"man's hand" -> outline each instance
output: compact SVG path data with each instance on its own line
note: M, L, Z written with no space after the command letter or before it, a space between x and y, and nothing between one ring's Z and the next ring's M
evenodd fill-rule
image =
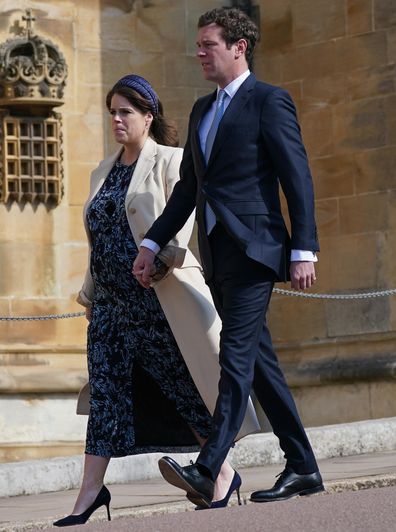
M311 287L315 283L316 279L314 263L306 261L292 261L290 267L291 287L297 290L302 289L302 290Z
M133 267L132 273L143 287L148 288L151 286L152 279L151 276L155 274L156 269L154 263L155 256L154 252L149 249L145 247L140 247L139 252L134 262Z

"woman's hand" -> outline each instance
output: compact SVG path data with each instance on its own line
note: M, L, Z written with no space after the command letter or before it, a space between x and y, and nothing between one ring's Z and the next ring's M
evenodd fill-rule
M154 267L155 253L147 248L142 246L134 262L132 272L133 274L141 285L146 288L150 288L152 280L152 275L154 275L156 270L155 265Z

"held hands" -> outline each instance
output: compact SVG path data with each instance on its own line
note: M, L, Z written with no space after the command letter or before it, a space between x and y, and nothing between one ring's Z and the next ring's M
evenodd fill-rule
M152 280L152 277L155 273L156 269L154 263L155 256L154 252L149 249L145 247L140 247L139 252L134 262L132 272L140 284L145 288L150 288Z
M297 290L301 289L303 290L310 287L315 283L316 279L314 263L306 261L292 261L290 267L291 287Z

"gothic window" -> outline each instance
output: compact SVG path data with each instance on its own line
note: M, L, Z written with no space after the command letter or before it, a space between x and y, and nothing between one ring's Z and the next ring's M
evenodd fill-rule
M62 191L61 154L61 135L59 118L21 117L3 113L0 133L3 140L2 173L2 179L1 200L5 202L14 200L18 202L27 201L37 201L54 204L59 203Z

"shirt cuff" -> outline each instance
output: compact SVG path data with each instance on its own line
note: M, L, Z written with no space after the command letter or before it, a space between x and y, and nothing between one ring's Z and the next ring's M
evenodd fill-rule
M316 253L312 252L313 251L297 250L291 250L291 260L292 262L296 261L300 261L317 262L318 260Z
M151 250L156 255L160 250L161 249L159 245L155 242L149 239L143 239L140 245L141 247L145 247Z

